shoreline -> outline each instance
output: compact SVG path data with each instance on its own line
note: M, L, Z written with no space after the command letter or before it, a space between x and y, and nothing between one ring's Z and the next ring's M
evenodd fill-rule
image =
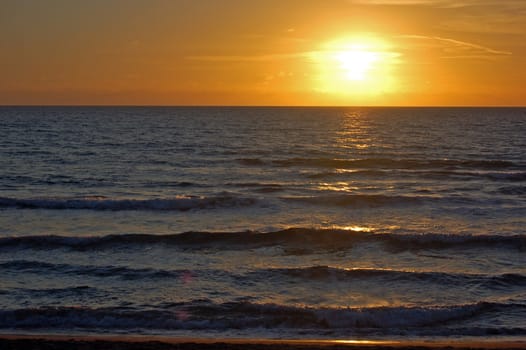
M88 349L92 350L103 349L109 350L140 349L153 350L192 349L215 350L221 349L230 350L272 350L276 349L303 350L329 349L334 350L352 350L365 349L369 350L406 349L429 349L433 350L444 349L456 349L460 350L469 349L526 349L526 340L421 340L415 341L389 340L302 340L242 338L203 338L181 337L138 335L64 335L42 334L0 334L0 348L5 350L18 349L45 350Z

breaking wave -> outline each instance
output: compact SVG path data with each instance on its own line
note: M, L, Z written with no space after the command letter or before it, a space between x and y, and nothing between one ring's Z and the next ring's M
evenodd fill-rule
M128 308L109 308L59 307L31 308L0 311L0 328L19 329L78 329L131 330L219 330L264 328L270 330L303 329L315 332L324 332L331 331L342 334L362 333L391 335L398 334L416 334L475 335L486 334L525 335L526 327L508 328L499 328L498 324L484 329L474 327L470 329L462 328L456 331L455 324L460 321L526 312L526 305L516 304L482 302L470 304L447 306L415 307L314 308L271 304L259 304L247 302L229 302L218 304L203 299L186 303L167 303L148 310L139 311Z
M99 236L77 237L51 235L41 236L17 236L0 238L0 249L56 249L60 248L85 249L105 249L117 246L134 246L139 247L159 244L187 249L200 249L213 248L231 250L275 246L281 246L287 248L303 248L307 251L321 249L339 250L351 248L359 244L368 243L378 243L386 249L398 251L434 249L466 248L474 248L526 250L526 236L521 234L508 236L492 235L448 234L401 234L347 231L349 230L292 228L285 230L263 233L253 231L235 232L188 232L176 234L161 235L149 234L130 234Z
M330 282L335 281L347 281L371 279L391 280L399 283L403 281L421 283L434 283L442 285L476 285L477 287L500 288L518 286L526 286L526 275L520 274L510 273L495 275L490 275L428 271L410 271L386 269L366 268L342 268L326 266L307 266L309 267L278 268L256 271L252 273L265 279L276 277L281 277L294 278L304 280L318 280Z

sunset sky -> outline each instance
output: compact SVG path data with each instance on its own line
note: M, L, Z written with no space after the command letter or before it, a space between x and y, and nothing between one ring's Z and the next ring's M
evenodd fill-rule
M526 1L518 0L171 0L0 0L0 104L133 105L439 105L526 105Z

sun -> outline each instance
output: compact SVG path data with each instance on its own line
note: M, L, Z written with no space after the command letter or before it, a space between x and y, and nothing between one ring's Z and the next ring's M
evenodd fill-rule
M314 89L323 93L345 97L374 97L396 91L397 87L394 71L400 55L392 50L385 40L369 36L362 36L334 40L326 43L317 51L312 54L311 58L315 68L315 74Z
M380 59L378 53L364 49L358 46L339 53L334 57L340 62L340 66L344 73L344 78L354 81L364 81L367 77L368 72L374 68L374 64Z

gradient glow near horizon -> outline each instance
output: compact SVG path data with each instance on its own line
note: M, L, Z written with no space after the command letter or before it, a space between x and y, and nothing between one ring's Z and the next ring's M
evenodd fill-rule
M428 0L178 0L92 0L0 0L0 105L46 104L101 105L300 105L459 106L518 106L526 103L526 0Z

